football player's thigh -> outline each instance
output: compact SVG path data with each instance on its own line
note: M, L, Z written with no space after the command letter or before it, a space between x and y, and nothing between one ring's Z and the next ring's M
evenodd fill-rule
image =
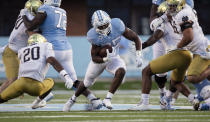
M20 79L24 79L24 86L23 90L26 94L27 93L32 96L39 96L40 95L42 90L44 86L41 82L34 79L28 78L23 78L23 77Z
M115 57L117 58L113 58L112 61L108 62L107 67L106 65L106 70L112 74L116 74L114 73L120 68L122 68L126 70L126 66L124 61L122 61L124 60L119 57Z
M106 64L105 63L99 64L95 63L91 60L89 64L85 75L84 81L85 85L87 83L88 84L93 83L100 74L104 71Z
M152 46L153 50L153 59L155 59L161 56L166 54L165 49L163 46L163 44L159 41ZM162 77L167 75L167 73L160 73L162 74L157 74L157 76Z
M13 79L18 77L19 63L19 61L16 53L10 49L11 48L6 47L2 56L3 62L5 67L6 75L8 79Z
M201 74L209 65L210 67L210 60L207 60L202 58L198 55L194 55L193 58L193 59L188 69L188 73L187 74L188 76L193 75L197 76Z
M154 74L163 73L177 68L186 69L189 65L191 61L191 56L189 51L175 50L177 51L172 51L169 53L165 55L161 56L158 58L150 62L150 67L152 71Z
M42 82L43 86L42 88L39 96L42 95L47 92L51 89L53 88L54 84L54 82L52 78L48 78L46 79Z
M18 79L15 81L4 90L1 94L1 98L4 100L9 100L17 97L21 95L22 93L23 95L23 89L24 81L23 80L25 79Z

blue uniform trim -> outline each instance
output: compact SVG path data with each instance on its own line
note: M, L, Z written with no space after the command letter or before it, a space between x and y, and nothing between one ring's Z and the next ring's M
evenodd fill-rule
M103 20L103 19L100 11L98 11L96 12L99 20L101 23Z

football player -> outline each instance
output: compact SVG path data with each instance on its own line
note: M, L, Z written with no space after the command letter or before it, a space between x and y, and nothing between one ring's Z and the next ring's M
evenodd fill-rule
M43 36L48 40L48 42L52 43L54 51L55 51L55 57L64 68L74 82L74 87L72 88L77 88L79 84L80 81L78 80L77 79L76 73L73 64L73 55L72 48L66 36L66 31L67 19L66 12L64 9L60 8L61 2L61 0L44 0L44 4L43 5L39 7L38 11L35 17L32 21L28 20L24 15L23 18L24 22L28 30L31 31L36 28L39 27L42 32ZM99 105L100 107L101 100L97 98L87 89L83 94L90 100L92 104L95 104L95 106ZM45 103L44 101L43 104Z
M182 34L176 33L176 29L174 28L172 24L173 23L170 19L169 21L166 21L159 26L154 32L152 36L146 41L150 45L160 40L163 45L165 50L166 50L167 54L164 55L159 57L158 58L151 61L148 66L145 67L142 72L142 88L141 103L136 106L130 109L133 110L148 110L149 108L149 96L151 88L152 83L151 79L152 75L165 72L172 71L171 76L170 88L172 86L176 88L186 96L191 103L193 103L194 99L194 95L190 92L189 88L183 84L183 82L185 78L185 74L189 65L190 65L191 61L192 58L190 53L186 48L178 49L177 50L176 46L182 38ZM170 104L166 103L161 103L161 108L164 109L171 109L171 108ZM164 3L158 7L160 8L158 9L165 9L163 10L158 10L165 12L167 9L165 1ZM166 97L168 97L166 100L168 101L171 100L172 94L174 92L167 92Z
M189 67L187 74L187 78L189 82L193 83L194 85L202 83L206 79L210 76L210 42L204 35L202 29L199 24L196 11L186 4L181 5L183 3L179 0L167 0L168 9L168 13L171 15L174 22L174 28L177 28L177 32L183 35L181 41L177 44L177 48L183 48L185 47L193 53L193 58L192 62ZM193 108L198 109L198 105L195 105Z
M28 0L25 5L25 7L24 11L20 11L20 13L16 21L15 26L12 31L9 38L9 42L5 49L4 49L2 57L4 66L5 66L5 70L7 79L7 81L2 84L0 89L0 93L6 88L13 82L17 79L18 75L19 64L19 60L17 56L18 50L22 48L23 47L27 46L27 43L28 35L26 32L26 28L23 22L22 15L25 14L28 19L32 20L38 9L38 7L42 5L42 2L39 0Z
M54 84L53 79L49 78L45 79L45 76L49 68L49 64L51 64L57 72L59 72L62 77L65 81L66 88L70 88L74 85L70 77L60 64L54 57L54 52L52 47L52 43L46 42L46 40L42 35L38 34L34 34L29 37L28 42L29 46L22 48L18 51L18 58L20 59L19 78L6 88L0 95L0 103L3 103L9 100L17 97L24 93L27 93L32 96L38 96L36 100L33 102L32 109L37 108L42 99L44 99L50 92L51 91Z
M156 74L154 77L155 80L159 88L160 94L160 101L163 101L164 96L166 92L165 85L165 84L167 81L167 73L164 73L160 74ZM154 22L152 22L154 19L161 16L159 12L157 12L158 10L159 5L164 2L166 1L164 0L152 0L152 4L150 16L151 27ZM159 41L152 46L153 50L153 59L159 58L158 57L163 55L166 54L163 44L162 45L161 41ZM186 0L186 3L189 5L193 8L194 6L194 1L192 0ZM176 92L173 97L173 101L174 103L176 99L177 99L179 91L176 91ZM147 43L143 43L143 46L142 46L144 49L144 45L147 45ZM177 89L172 89L175 90Z
M112 109L112 107L111 100L118 87L119 87L125 75L126 71L126 67L124 61L120 58L119 53L119 44L121 39L121 35L128 39L133 41L135 43L136 51L136 59L137 65L139 68L142 64L141 51L141 41L137 34L133 31L126 27L122 21L118 18L113 18L111 19L109 15L104 11L100 10L98 10L93 13L92 18L92 24L93 28L90 29L87 34L87 38L89 42L90 42L92 46L91 51L91 55L92 59L89 64L86 73L84 81L80 83L79 87L76 92L66 103L63 108L63 111L69 111L74 103L75 103L76 99L84 90L93 85L97 77L105 70L114 75L111 86L110 85L109 91L103 101L103 105L108 109ZM98 54L100 50L101 46L102 47L108 45L110 45L113 49L111 53L107 48L107 55L106 57L102 57Z

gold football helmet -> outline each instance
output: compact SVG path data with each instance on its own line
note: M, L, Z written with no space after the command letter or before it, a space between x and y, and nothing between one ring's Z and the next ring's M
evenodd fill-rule
M158 14L164 14L167 10L167 6L166 2L164 2L160 4L157 11Z
M175 15L180 11L182 10L186 3L186 1L184 0L166 0L166 2L168 9L169 14L174 15Z
M36 33L37 34L33 34L29 37L28 41L28 45L32 45L46 42L47 41L45 37L40 34Z
M43 3L39 0L28 0L25 4L25 8L27 8L29 12L33 14L34 15L37 13L38 9Z

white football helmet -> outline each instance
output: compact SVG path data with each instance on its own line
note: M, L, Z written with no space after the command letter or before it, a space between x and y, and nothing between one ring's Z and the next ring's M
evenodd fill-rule
M44 0L44 4L51 5L51 6L60 7L61 3L61 0Z
M202 96L205 101L207 99L210 98L210 85L205 86L201 91L200 94L201 98Z
M111 31L112 27L111 23L111 19L110 17L106 12L101 10L97 10L97 12L96 10L92 16L92 26L95 28L96 32L102 35L107 36Z

